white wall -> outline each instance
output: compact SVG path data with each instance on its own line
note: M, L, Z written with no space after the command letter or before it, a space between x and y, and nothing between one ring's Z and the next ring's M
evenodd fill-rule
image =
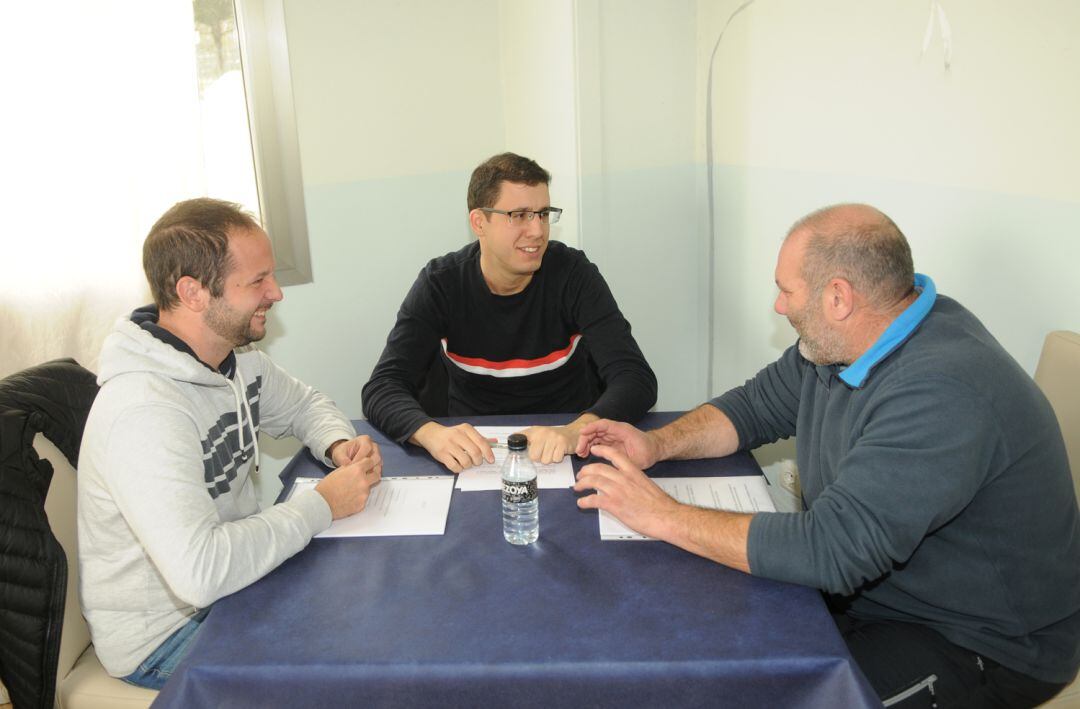
M575 68L574 27L574 8L571 0L499 0L499 23L497 36L500 52L498 71L501 88L505 135L505 149L537 160L552 176L551 193L553 205L565 209L553 237L571 246L580 247L580 210L578 190L578 142L575 104L577 81ZM478 163L487 156L476 155L473 162Z
M581 183L582 245L607 280L659 382L657 410L685 409L702 402L707 368L707 331L706 244L699 166L694 163L696 7L693 0L580 0L575 3L579 86L578 107Z
M1076 37L1080 27L1080 5L1071 0L1001 3L954 0L943 3L953 30L953 65L945 71L939 30L925 57L918 59L928 12L924 2L759 0L733 21L717 56L714 88L717 177L717 314L714 371L717 391L739 383L794 340L788 324L772 313L775 250L791 222L814 208L841 201L867 201L891 215L911 241L916 269L933 277L941 291L971 308L1029 372L1033 372L1043 336L1049 329L1080 329L1080 131L1080 59ZM716 34L737 3L699 2L699 66L704 66Z

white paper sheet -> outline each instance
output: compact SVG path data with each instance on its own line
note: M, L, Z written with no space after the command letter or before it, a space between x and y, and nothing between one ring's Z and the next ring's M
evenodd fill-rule
M331 526L315 537L356 537L377 536L444 535L454 478L448 476L385 477L372 489L364 509L359 513L333 522ZM290 497L300 490L312 488L322 479L298 477L291 492Z
M652 478L654 482L672 497L682 503L706 508L748 513L763 511L776 511L768 492L766 478L758 476ZM608 512L599 510L599 527L601 540L655 540L650 537L635 532L624 525Z
M456 487L462 491L501 490L501 466L508 452L506 448L494 448L495 463L491 464L486 463L467 469L458 475ZM553 464L537 464L538 487L547 489L572 487L575 481L570 455ZM496 439L504 445L509 434L524 430L527 426L511 427L477 426L476 430L484 437L490 439Z

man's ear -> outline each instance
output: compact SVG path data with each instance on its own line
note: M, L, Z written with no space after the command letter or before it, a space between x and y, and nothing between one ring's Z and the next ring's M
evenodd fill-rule
M190 276L183 276L176 282L176 292L180 302L181 306L194 312L200 312L206 308L210 300L209 290L202 285L198 280Z
M845 320L855 311L855 295L854 290L850 282L842 278L834 278L829 281L824 290L823 296L825 313L830 320L837 322Z
M484 230L488 223L487 217L485 213L479 209L472 209L469 214L469 221L470 227L473 232L478 238L484 236Z

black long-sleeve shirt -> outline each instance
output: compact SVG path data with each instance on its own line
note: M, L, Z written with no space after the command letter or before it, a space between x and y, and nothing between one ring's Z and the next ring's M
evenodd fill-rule
M459 250L430 261L421 271L402 304L384 350L362 392L363 413L370 422L392 438L402 443L431 418L418 402L418 392L436 356L448 372L448 413L452 416L495 414L589 412L607 418L634 422L656 402L657 382L601 274L581 251L550 241L541 265L523 292L506 296L492 294L481 273L478 241Z

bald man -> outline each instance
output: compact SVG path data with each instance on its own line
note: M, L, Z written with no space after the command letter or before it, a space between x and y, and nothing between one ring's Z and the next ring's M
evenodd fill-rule
M800 339L752 379L660 429L643 433L627 424L601 420L583 428L576 451L610 460L582 468L575 490L603 492L580 497L579 507L605 509L635 530L744 572L822 589L855 660L887 706L1033 706L1053 696L1076 675L1080 660L1080 521L1062 436L1054 413L1038 388L969 310L937 292L931 278L915 273L908 241L890 218L868 205L838 205L812 213L795 224L781 246L776 269L776 312L787 317ZM670 498L641 472L660 460L719 457L795 435L805 512L740 514L689 507Z

